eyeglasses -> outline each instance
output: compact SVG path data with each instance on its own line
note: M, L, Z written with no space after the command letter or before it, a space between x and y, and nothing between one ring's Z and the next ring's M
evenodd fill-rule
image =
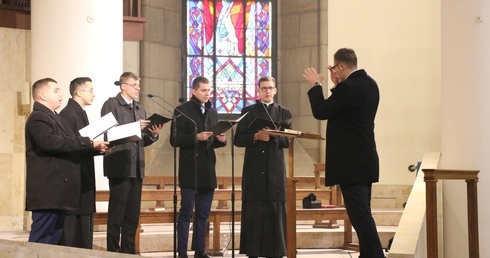
M330 70L334 70L336 67L340 65L341 66L343 66L339 63L335 64L334 66L330 67Z
M131 84L122 82L121 84L125 84L133 88L138 87L141 85L138 83Z
M277 87L260 87L260 90L264 92L269 91L271 91L275 89Z

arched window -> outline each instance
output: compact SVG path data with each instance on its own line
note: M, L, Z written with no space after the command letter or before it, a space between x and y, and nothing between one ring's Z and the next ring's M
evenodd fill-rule
M220 114L228 114L233 115L240 114L243 107L253 104L258 97L257 81L261 76L275 76L275 16L275 1L245 0L186 0L182 10L186 10L185 31L186 39L184 67L185 93L188 99L192 93L192 80L198 76L205 76L211 81L212 87L211 101L216 109Z

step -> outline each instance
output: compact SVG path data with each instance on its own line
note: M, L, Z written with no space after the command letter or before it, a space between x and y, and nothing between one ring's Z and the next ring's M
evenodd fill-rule
M337 248L341 248L343 241L343 225L335 229L313 228L312 223L302 224L297 225L297 249ZM173 225L167 223L163 224L143 224L141 228L145 231L141 233L140 246L140 250L145 253L158 252L171 252L173 249ZM383 246L386 247L389 239L393 237L396 230L396 226L378 226L378 233ZM94 232L94 249L105 250L106 246L106 232ZM221 228L221 240L225 233L230 241L231 223L222 223ZM239 222L235 227L235 249L239 248L240 228ZM358 243L357 237L355 231L353 231L353 242ZM210 236L210 244L212 244L212 236L214 232L211 229ZM191 230L189 239L193 238ZM229 249L231 248L231 244L229 244Z
M396 226L398 225L400 220L403 213L403 208L373 208L372 210L372 214L377 226Z

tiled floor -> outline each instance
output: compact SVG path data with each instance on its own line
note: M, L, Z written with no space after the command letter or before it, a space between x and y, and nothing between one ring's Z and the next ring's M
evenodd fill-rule
M350 251L346 250L332 249L299 249L298 251L297 258L353 258L357 258L359 254L358 252ZM145 253L141 255L145 257L162 258L169 258L173 257L173 253L169 252L163 252L159 253ZM232 257L231 253L228 251L223 257L227 258ZM247 257L244 255L238 254L238 252L235 252L235 257ZM191 254L189 257L193 257Z

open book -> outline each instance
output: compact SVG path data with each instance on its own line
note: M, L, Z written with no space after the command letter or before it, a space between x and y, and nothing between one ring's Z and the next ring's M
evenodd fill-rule
M212 128L213 135L217 135L225 132L231 128L236 124L248 114L248 112L244 114L237 119L235 120L219 120L217 124Z
M111 112L96 120L90 124L79 130L80 135L86 137L90 137L88 138L94 139L106 132L110 129L118 125L118 123L113 114Z
M138 141L142 139L141 132L141 124L140 120L135 122L129 123L117 126L107 131L107 141L113 146L125 143Z

